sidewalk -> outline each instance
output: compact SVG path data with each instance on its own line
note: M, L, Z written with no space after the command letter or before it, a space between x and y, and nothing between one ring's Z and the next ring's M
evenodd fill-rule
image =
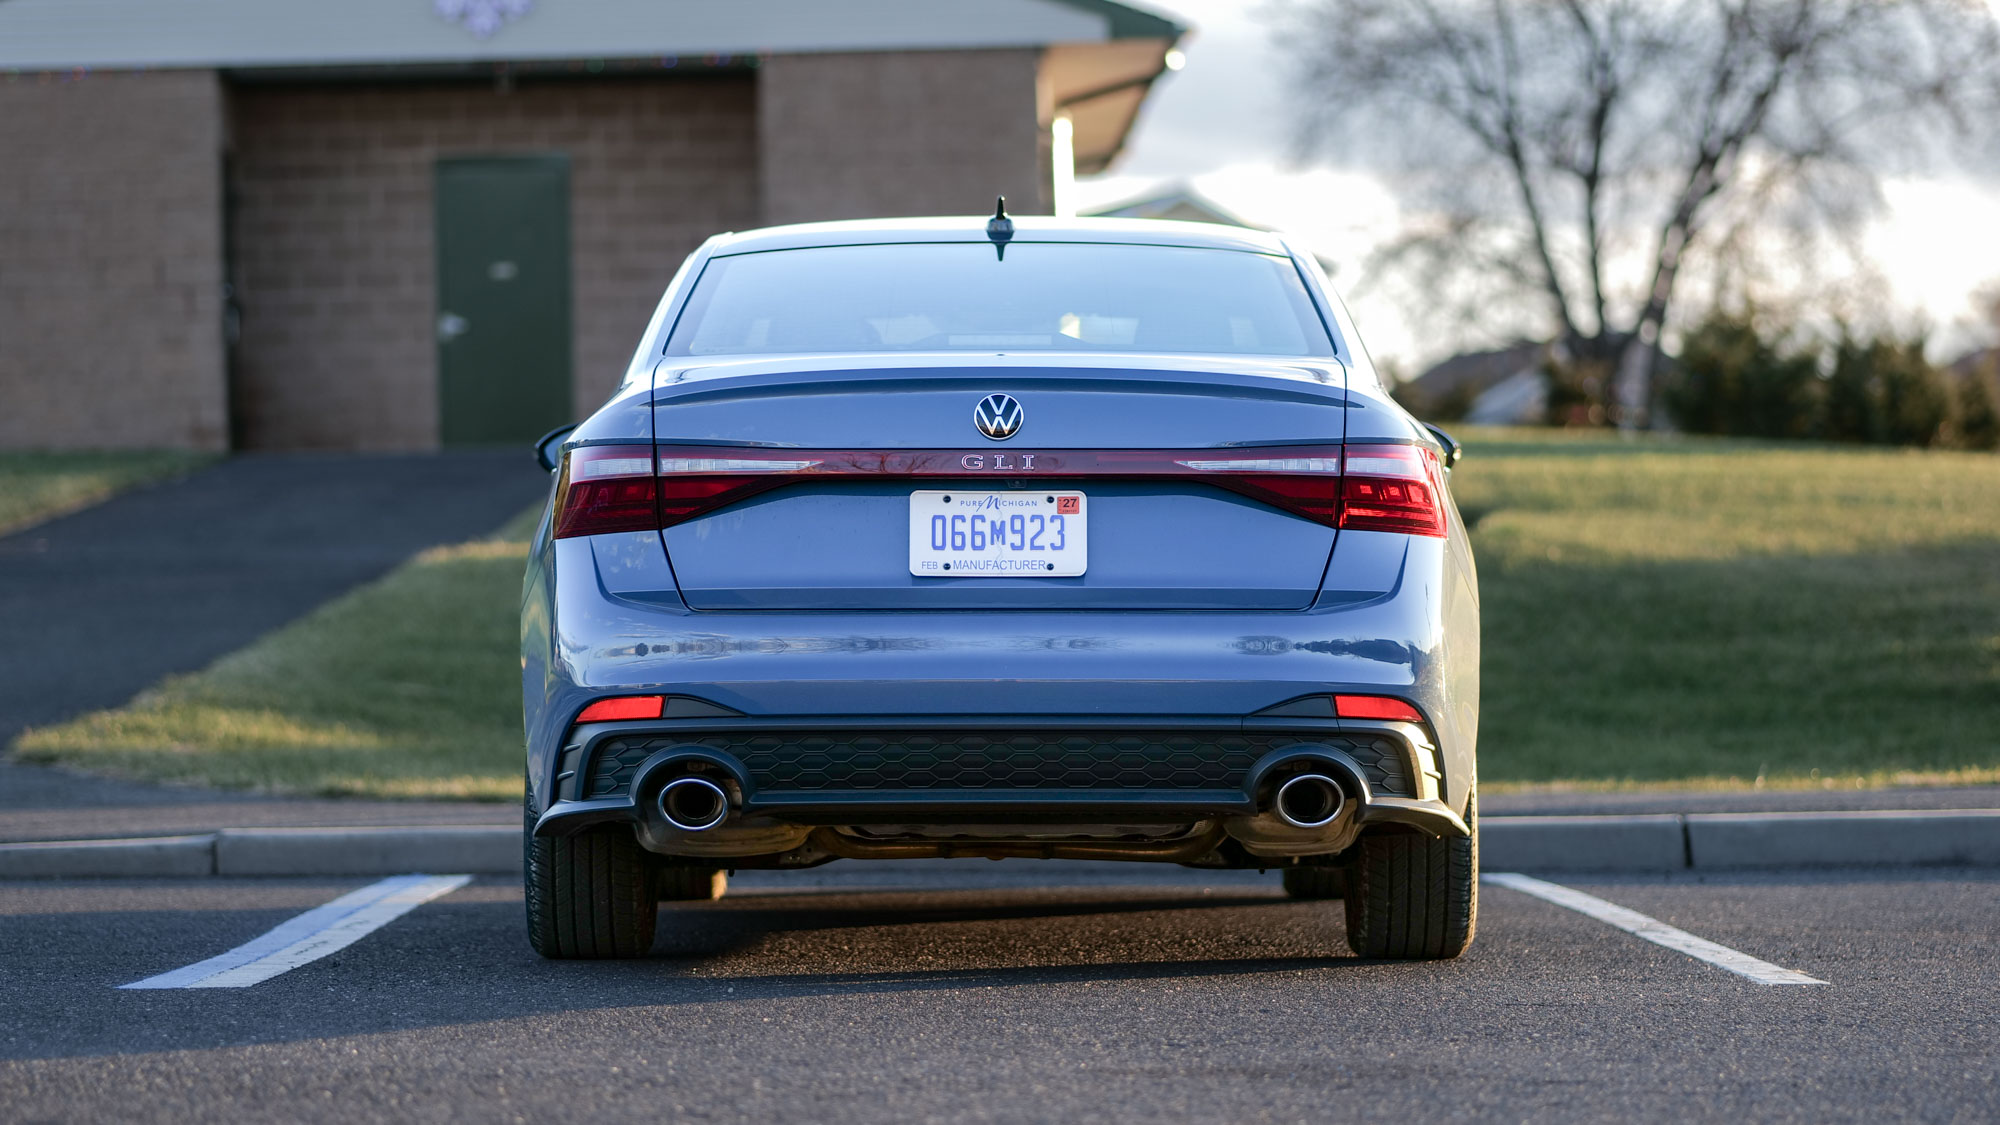
M515 803L388 801L267 797L216 790L163 787L89 777L61 770L0 762L0 843L36 841L152 837L255 828L495 826L518 831L520 812ZM1871 811L2000 810L2000 786L1985 787L1733 792L1689 791L1482 794L1481 821L1487 825L1514 818L1654 818L1690 815L1831 813Z
M0 813L0 878L87 877L384 875L418 872L518 873L522 830L514 805L276 799L98 782L106 799L93 805L59 801L52 807L17 804L9 781L22 767L0 768L0 792L10 796ZM1704 792L1589 795L1515 794L1482 800L1481 847L1486 870L1580 871L1636 874L1836 866L2000 865L2000 787L1953 789L1723 793Z
M2000 809L2000 785L1953 787L1904 787L1860 790L1838 789L1724 791L1702 790L1663 790L1588 792L1539 791L1480 794L1481 817L1526 815L1549 816L1583 816L1775 812L1835 812L1877 810Z
M210 833L224 829L285 827L366 826L507 826L519 830L521 812L517 804L483 802L379 801L267 797L203 789L184 789L95 778L63 770L0 761L0 844L33 841L128 838Z

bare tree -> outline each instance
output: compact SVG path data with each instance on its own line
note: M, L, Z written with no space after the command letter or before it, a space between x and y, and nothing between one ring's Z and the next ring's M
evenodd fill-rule
M1692 251L1746 245L1745 229L1776 223L1800 231L1851 229L1879 202L1878 176L1937 159L1954 137L1991 143L2000 97L2000 25L1985 0L1291 0L1284 35L1303 94L1302 133L1312 154L1392 169L1400 191L1434 220L1391 246L1384 260L1418 273L1429 292L1466 294L1467 279L1493 304L1526 298L1541 326L1605 378L1604 398L1622 427L1645 425L1654 357Z

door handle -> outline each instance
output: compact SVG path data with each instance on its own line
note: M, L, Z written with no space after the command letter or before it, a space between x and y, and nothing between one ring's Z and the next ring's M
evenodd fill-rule
M466 319L450 312L444 312L439 316L436 328L438 340L447 343L469 331L470 325Z

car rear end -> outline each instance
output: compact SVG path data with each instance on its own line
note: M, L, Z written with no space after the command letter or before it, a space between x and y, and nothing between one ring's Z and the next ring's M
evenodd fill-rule
M757 297L732 304L729 285L670 295L641 354L658 360L568 440L525 591L523 657L529 745L530 850L632 839L653 869L797 868L840 859L964 856L1143 859L1211 866L1335 870L1373 837L1469 838L1477 705L1477 588L1437 442L1361 376L1338 311L1294 254L1248 233L1198 245L1171 224L1134 224L1155 240L1112 272L1156 260L1168 281L1221 255L1229 285L1169 319L1098 314L1131 306L1088 292L1103 229L1034 231L997 253L970 230L887 247L806 230L722 248L694 277L738 281ZM982 310L1027 284L1049 305L1055 347L1020 326L1047 310L861 317L842 307L838 278L881 301L882 270L906 262L913 277L970 275ZM809 345L854 320L869 326L871 350L782 352L787 330ZM811 324L756 323L756 301L815 305ZM859 250L854 254L784 260L795 249ZM892 311L922 304L915 293L881 304Z

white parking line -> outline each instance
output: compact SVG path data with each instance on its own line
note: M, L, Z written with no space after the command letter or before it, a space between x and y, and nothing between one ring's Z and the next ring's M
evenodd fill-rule
M1829 983L1792 970L1786 969L1688 933L1640 913L1574 889L1514 873L1483 874L1482 881L1514 889L1579 912L1657 944L1675 950L1766 985L1805 985Z
M205 961L117 987L124 989L166 989L248 987L341 950L420 905L462 887L472 879L471 875L408 875L389 878L350 893L296 917L249 942Z

